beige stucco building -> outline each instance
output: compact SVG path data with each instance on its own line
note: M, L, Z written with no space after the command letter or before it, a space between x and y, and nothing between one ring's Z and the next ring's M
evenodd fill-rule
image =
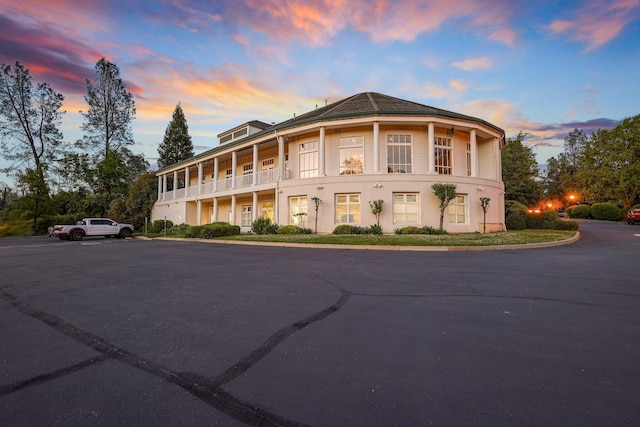
M259 217L269 217L278 225L295 224L314 229L316 220L314 197L323 200L318 209L317 228L318 233L330 233L339 224L369 226L377 222L368 202L384 200L380 223L385 234L406 226L439 226L439 203L431 187L433 183L455 183L458 195L448 207L444 221L445 230L453 233L483 231L483 212L479 198L487 197L491 199L486 218L486 231L504 231L504 188L502 180L500 151L504 142L504 131L492 124L480 119L376 93L361 93L274 125L252 121L218 135L220 142L218 147L158 171L158 199L152 211L152 220L167 219L179 224L196 225L222 221L241 226L243 232L250 231L252 221Z

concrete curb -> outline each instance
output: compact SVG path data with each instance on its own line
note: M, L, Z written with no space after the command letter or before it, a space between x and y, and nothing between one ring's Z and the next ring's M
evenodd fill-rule
M149 238L145 236L136 236L135 239L150 240L164 240L221 244L286 247L332 249L367 250L402 251L427 251L436 252L459 251L490 251L532 249L544 248L560 246L572 244L576 242L580 239L580 232L576 231L573 237L559 241L525 244L482 246L399 246L377 245L373 246L357 245L325 244L316 244L272 242L238 241L183 238L169 238L163 237Z

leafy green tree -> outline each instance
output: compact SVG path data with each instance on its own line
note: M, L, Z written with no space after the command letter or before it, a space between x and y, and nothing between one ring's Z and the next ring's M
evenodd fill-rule
M19 166L25 166L34 173L28 176L31 187L49 193L46 189L45 173L48 165L65 151L62 133L58 130L64 111L60 111L64 96L56 92L46 83L39 83L34 89L30 72L17 61L14 66L0 64L0 149L5 159L14 162L5 172L15 174L26 169ZM33 187L32 178L42 179L42 182Z
M39 234L40 231L37 227L38 219L49 216L52 212L52 207L47 186L44 179L44 175L43 166L41 165L35 169L28 169L23 173L20 174L18 179L24 188L24 196L20 197L17 202L22 214L29 217L33 221L32 226L33 235Z
M158 164L160 168L168 166L194 156L193 144L191 137L188 132L188 127L187 122L180 104L178 104L175 109L171 120L166 129L163 141L158 148L159 157Z
M154 173L143 173L131 186L125 201L127 216L127 222L133 224L136 230L140 230L143 226L145 222L145 218L150 218L152 209L158 197L157 188L158 183L157 178Z
M434 193L439 200L440 217L439 228L440 231L443 231L444 227L444 214L447 207L450 201L456 197L456 190L457 188L455 184L447 183L435 183L430 187L433 189Z
M612 129L606 130L601 129L593 133L586 142L579 155L579 167L577 171L577 178L584 196L594 202L607 202L620 203L627 208L633 205L640 197L640 115L624 119L619 125Z
M104 159L111 150L119 151L121 148L134 144L131 128L131 122L135 117L136 111L133 96L126 88L120 76L119 67L102 57L97 63L95 69L95 84L86 79L87 94L85 100L89 107L87 112L83 113L84 119L81 129L85 132L84 138L79 145L84 148L101 149Z
M372 214L376 217L376 225L379 226L380 218L383 208L384 200L380 199L378 200L374 200L369 202Z
M505 200L514 200L529 206L536 205L542 197L542 184L535 180L538 175L537 161L531 148L523 144L526 134L521 132L514 138L508 138L502 150L501 156L502 160L503 181L505 186Z

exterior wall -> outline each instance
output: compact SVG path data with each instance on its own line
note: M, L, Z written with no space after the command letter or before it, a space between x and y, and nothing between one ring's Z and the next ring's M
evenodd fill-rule
M186 178L185 169L190 168L187 188L159 193L159 199L152 211L152 220L167 218L175 223L204 224L218 220L241 226L243 206L251 206L253 220L262 214L262 204L272 202L274 222L280 225L290 224L290 212L289 199L294 196L305 196L307 200L306 227L315 229L315 210L311 197L318 197L323 201L318 211L318 233L330 233L338 224L336 217L336 194L360 194L359 219L354 225L367 226L375 224L375 219L368 202L380 199L384 201L380 224L385 233L391 233L396 229L409 225L439 227L439 203L431 188L434 183L455 183L459 194L466 196L465 223L449 223L448 209L445 213L444 228L450 232L474 232L483 230L483 215L479 198L488 196L491 200L487 215L487 231L504 231L504 189L501 179L498 134L493 130L473 124L478 134L476 140L477 176L467 176L467 145L470 141L470 124L461 122L434 123L434 137L452 137L452 175L428 173L435 154L430 152L428 119L421 120L396 118L385 121L380 118L368 118L356 123L349 121L314 124L302 129L292 129L284 135L268 135L257 141L249 140L245 144L225 145L208 157L161 171L158 176L172 179L175 171L180 179ZM388 173L387 150L388 134L409 134L412 138L412 173ZM299 147L301 143L317 142L320 156L320 127L324 127L324 169L326 176L299 179ZM340 137L361 136L364 140L364 174L340 175ZM418 222L409 224L393 221L394 197L396 193L418 194ZM243 179L243 165L253 164L253 175L262 173L262 160L274 159L275 174L280 179L262 182L250 175ZM236 188L221 185L227 179L226 170L231 168L234 150L236 154ZM374 122L379 122L377 168L374 162ZM198 164L202 165L204 185L198 184ZM218 156L218 175L214 178L214 156ZM278 139L287 161L279 159ZM258 144L258 161L254 164L253 147ZM289 176L277 168L286 163ZM317 175L322 175L320 158ZM242 227L242 232L248 232L250 227ZM217 179L216 188L212 183Z

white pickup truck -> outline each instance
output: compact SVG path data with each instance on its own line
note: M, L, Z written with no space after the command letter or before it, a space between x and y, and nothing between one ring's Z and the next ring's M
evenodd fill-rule
M99 236L124 238L129 237L133 234L134 227L130 224L121 224L107 218L86 218L74 225L54 225L53 230L53 236L56 236L63 240L81 241L84 236Z

